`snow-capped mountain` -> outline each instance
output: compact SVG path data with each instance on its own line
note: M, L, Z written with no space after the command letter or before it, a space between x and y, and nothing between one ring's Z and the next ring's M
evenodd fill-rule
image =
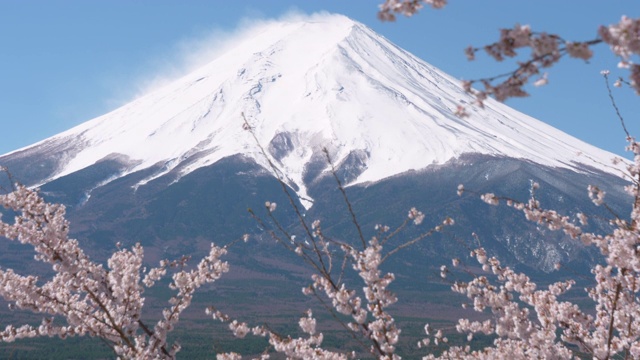
M459 81L401 49L363 25L340 15L318 15L298 20L265 23L207 65L116 110L33 145L1 156L0 165L8 168L16 179L29 185L38 185L50 200L67 204L75 235L111 252L114 242L152 244L157 258L196 252L213 239L234 239L255 226L245 209L263 207L266 200L289 204L261 149L268 154L279 176L284 178L308 219L322 218L335 229L337 237L351 237L350 215L346 213L322 149L327 149L339 179L345 184L363 229L371 232L376 223L401 223L410 207L416 206L427 214L426 224L435 224L447 215L456 219L455 238L467 238L474 231L490 252L503 255L507 263L520 263L549 272L557 261L588 261L580 245L558 233L540 237L534 225L504 209L489 209L476 198L456 197L456 187L460 182L477 191L489 191L526 199L531 181L542 183L539 198L551 207L568 214L598 212L586 197L587 184L595 184L606 190L611 207L624 215L623 164L611 165L612 155L490 99L482 109L473 105L474 99L462 90ZM458 243L434 241L414 253L423 256L462 257L469 253ZM285 226L295 229L297 219L285 205L277 210ZM460 119L453 114L459 104L466 104L470 117ZM595 221L592 226L606 226L606 221ZM10 250L0 245L0 255ZM245 130L244 117L252 131ZM252 229L259 238L261 228Z
M442 164L463 154L481 154L528 160L538 164L584 172L585 167L620 174L610 163L614 155L591 146L539 121L493 101L487 101L485 110L469 105L470 117L462 119L453 114L459 103L472 103L473 99L461 89L459 81L394 45L362 24L340 15L319 15L299 21L268 23L202 68L111 112L41 142L6 155L2 159L38 155L46 158L57 157L37 181L42 184L86 168L104 159L117 158L125 165L111 180L154 166L162 165L134 185L141 186L178 168L177 178L232 155L242 154L267 167L255 141L243 127L243 113L260 141L276 160L275 164L302 197L309 197L304 179L310 163L322 157L320 150L326 146L335 164L351 161L357 167L348 180L349 184L373 182L412 170L419 170L435 164Z

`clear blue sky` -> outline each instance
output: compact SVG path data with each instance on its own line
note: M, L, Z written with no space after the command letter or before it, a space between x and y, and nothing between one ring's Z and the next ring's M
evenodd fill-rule
M557 33L570 40L594 39L598 25L618 22L621 15L640 17L640 2L628 0L532 0L528 1L490 0L452 0L444 10L425 9L417 16L392 23L381 23L376 17L378 0L299 0L190 1L146 0L131 1L39 0L2 0L0 7L0 154L31 144L114 109L132 99L157 79L178 75L192 65L193 57L252 20L278 18L291 11L310 13L321 11L344 14L367 25L405 49L455 77L470 79L493 75L512 69L513 63L495 63L482 54L477 62L467 62L462 50L469 45L483 45L497 40L499 28L512 26L516 23L530 24L534 30ZM588 64L571 58L549 71L549 86L532 89L532 97L507 102L512 106L581 139L613 152L624 154L624 135L609 102L600 71L609 68L613 76L626 73L616 70L617 61L605 45L596 48L596 57ZM614 89L623 114L631 131L640 137L640 98L628 89Z

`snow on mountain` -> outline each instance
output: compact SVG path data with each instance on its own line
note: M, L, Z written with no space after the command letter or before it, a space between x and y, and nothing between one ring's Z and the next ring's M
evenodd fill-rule
M102 159L116 155L128 159L129 167L123 175L161 164L160 170L140 183L139 187L179 166L182 175L234 154L244 154L266 166L265 160L251 136L243 127L242 113L246 116L262 146L269 151L280 171L299 187L298 195L307 195L303 177L308 164L319 159L323 147L327 147L334 162L355 161L360 168L349 184L372 182L414 169L421 169L433 164L442 164L465 153L478 153L522 159L549 166L584 171L590 167L618 175L620 171L611 165L612 154L589 145L539 121L494 101L487 101L485 109L469 106L470 117L461 120L453 114L460 101L469 104L474 100L460 88L459 81L401 49L363 25L340 15L315 15L299 21L284 21L265 24L235 46L200 69L109 113L89 121L30 147L35 149L63 141L75 150L57 164L57 170L43 183L85 168Z

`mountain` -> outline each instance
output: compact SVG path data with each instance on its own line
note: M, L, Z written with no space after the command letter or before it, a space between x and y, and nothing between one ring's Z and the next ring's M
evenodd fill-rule
M460 88L459 81L397 47L365 26L342 16L316 16L304 21L270 23L204 67L164 87L111 112L34 145L6 155L2 158L18 175L23 173L21 161L40 168L35 176L23 176L41 185L86 168L100 161L113 160L121 163L119 174L111 180L160 165L160 170L152 172L135 185L139 187L176 169L178 178L232 155L243 154L264 167L265 162L254 140L242 128L241 112L246 115L260 141L277 161L276 166L305 196L308 183L303 178L310 163L321 156L317 149L328 147L335 162L355 161L360 169L349 178L349 185L373 182L412 170L422 169L434 164L443 164L466 153L482 154L526 160L547 166L583 171L585 166L616 174L610 162L613 155L588 145L543 123L495 102L489 102L484 110L473 108L471 118L459 119L453 113L459 103L470 103L474 100Z
M330 170L333 165L348 194L365 236L373 236L377 222L393 226L405 220L408 209L415 206L427 215L425 225L408 229L401 237L407 239L451 216L457 225L394 258L399 283L416 288L424 284L408 281L410 272L433 270L453 257L468 258L468 248L481 244L508 264L547 274L558 261L578 270L599 257L563 234L542 231L510 208L486 206L474 195L456 196L459 182L478 192L492 192L526 201L532 181L542 184L538 196L543 205L573 216L578 212L596 215L591 229L607 230L606 211L591 204L586 194L587 185L594 184L606 190L610 208L623 216L629 210L623 174L625 163L611 164L615 155L592 146L494 100L486 100L484 109L473 105L473 98L464 92L459 81L401 49L360 23L339 15L317 15L299 20L267 23L203 67L113 111L30 146L0 156L0 165L7 167L15 179L32 186L38 186L49 200L66 203L73 233L97 257L113 251L118 240L127 246L140 241L146 248L150 261L182 254L201 254L211 241L223 243L250 232L256 241L239 249L232 265L244 270L245 278L290 276L299 280L305 272L289 264L287 255L245 211L252 207L260 217L266 200L279 203L275 216L293 235L303 233L276 176L281 176L306 219L321 219L326 232L346 241L358 235ZM0 259L18 267L26 257L16 248L0 243ZM453 114L460 102L468 105L469 118L458 118ZM327 149L331 165L322 151Z

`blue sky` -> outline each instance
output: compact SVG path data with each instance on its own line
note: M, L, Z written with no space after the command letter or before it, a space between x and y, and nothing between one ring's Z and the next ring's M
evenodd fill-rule
M382 24L376 17L378 0L308 0L180 1L156 0L70 1L3 0L0 5L0 154L31 144L114 109L153 87L158 80L179 76L195 66L205 62L218 43L253 21L281 17L291 12L310 13L322 11L344 14L367 25L393 42L455 77L471 79L498 74L513 68L513 62L495 63L482 54L477 61L468 62L463 53L465 46L487 44L496 40L500 28L529 23L534 30L557 33L569 40L587 40L595 37L598 25L618 22L621 15L640 17L640 3L628 0L591 0L569 1L546 0L516 1L498 0L474 1L452 0L444 10L425 9L415 17ZM592 144L619 154L624 154L624 135L607 96L600 70L609 68L614 76L626 73L616 69L617 60L605 45L597 46L595 58L588 64L579 60L567 59L549 71L549 86L531 89L532 97L510 100L507 104ZM614 89L617 101L632 133L640 137L640 98L628 89Z

